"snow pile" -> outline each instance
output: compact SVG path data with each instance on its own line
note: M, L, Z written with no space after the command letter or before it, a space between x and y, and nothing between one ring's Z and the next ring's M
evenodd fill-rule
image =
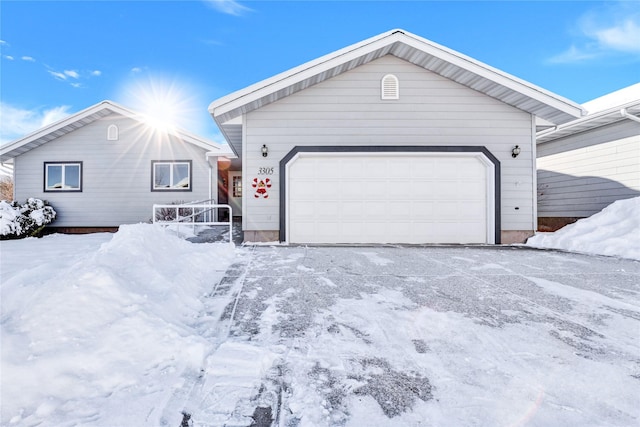
M159 420L150 416L155 404L160 407L181 384L181 374L187 370L199 370L212 345L197 330L204 307L203 298L219 280L233 258L235 250L230 244L192 244L177 237L170 232L148 224L122 226L111 240L104 243L111 235L93 236L93 246L88 245L86 237L54 235L39 239L2 242L2 412L0 425L43 425L102 424L106 420L113 425L159 425ZM24 257L26 246L35 242L43 256Z
M29 198L26 203L20 206L17 202L0 201L0 236L4 238L13 238L24 237L32 235L51 222L55 219L56 213L53 208L41 200L33 198Z
M539 233L527 241L527 245L540 248L550 248L635 259L640 261L640 197L630 199L620 200L615 202L591 217L580 220L553 233Z

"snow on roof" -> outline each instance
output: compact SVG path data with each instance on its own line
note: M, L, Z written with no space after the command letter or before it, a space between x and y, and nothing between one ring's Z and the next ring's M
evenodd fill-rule
M42 128L26 136L0 147L0 161L5 162L55 139L111 114L118 114L141 122L149 126L146 116L128 109L109 100L105 100L81 111ZM167 133L187 142L204 149L209 153L217 153L217 155L234 157L230 150L225 150L224 146L179 129L166 129Z
M592 114L636 101L640 101L640 82L613 92L582 104L589 114Z
M233 146L240 146L242 137L241 124L230 122L243 114L256 109L389 54L393 55L513 106L545 119L555 124L564 123L581 116L584 112L580 105L469 57L406 31L397 29L379 35L339 50L306 63L216 100L210 104L209 111L228 141Z

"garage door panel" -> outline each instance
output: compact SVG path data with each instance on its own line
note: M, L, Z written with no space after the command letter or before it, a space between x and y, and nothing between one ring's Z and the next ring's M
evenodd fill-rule
M305 219L312 219L316 214L317 209L315 202L296 202L291 205L290 209L291 215L302 220Z
M412 215L413 215L419 218L431 218L434 216L436 203L432 201L413 201L412 204Z
M421 179L425 178L429 180L434 179L434 172L433 168L429 165L421 164L417 162L411 162L408 168L405 166L404 170L408 170L410 172L410 176L414 179Z
M327 180L325 181L316 181L314 186L310 187L307 191L308 197L313 197L317 199L328 200L334 200L338 198L339 193L336 192L339 182L336 180Z
M360 180L356 181L346 180L341 183L339 187L340 200L344 200L346 201L356 199L361 199L365 183ZM335 186L334 189L335 192Z
M389 217L386 204L380 201L368 201L364 203L364 218L374 220L387 220Z
M301 197L305 195L308 191L309 186L315 186L314 181L310 181L301 179L297 179L289 185L289 192L292 198L292 200L296 200Z
M478 159L474 159L474 162L468 162L460 166L457 172L459 177L465 179L463 178L467 178L474 179L478 174L483 174L486 169L486 165Z
M344 220L353 220L358 221L362 217L364 212L365 212L364 207L364 202L354 201L347 201L340 204L341 208L340 210L341 218Z
M336 155L323 154L315 157L311 154L293 159L294 166L288 168L288 209L287 218L288 240L293 243L484 243L488 241L489 220L488 199L488 163L481 161L476 153L467 155L398 153L380 155L360 154Z

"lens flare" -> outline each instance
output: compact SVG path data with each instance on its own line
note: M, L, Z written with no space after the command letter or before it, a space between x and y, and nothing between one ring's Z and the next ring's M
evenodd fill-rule
M181 82L176 79L171 79L154 76L140 76L126 86L123 96L125 100L123 104L144 115L147 123L159 130L166 130L174 128L193 129L198 127L193 117L198 117L200 112L196 96L198 92L185 83Z

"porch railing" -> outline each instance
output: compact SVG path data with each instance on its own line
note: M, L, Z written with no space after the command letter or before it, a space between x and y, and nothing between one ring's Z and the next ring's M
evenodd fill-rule
M231 206L226 204L215 204L215 200L211 200L197 201L180 204L154 204L152 216L154 224L166 226L173 225L179 226L184 225L192 227L195 233L195 226L228 226L229 230L229 242L233 243L233 219ZM228 221L219 221L220 210L228 210Z

